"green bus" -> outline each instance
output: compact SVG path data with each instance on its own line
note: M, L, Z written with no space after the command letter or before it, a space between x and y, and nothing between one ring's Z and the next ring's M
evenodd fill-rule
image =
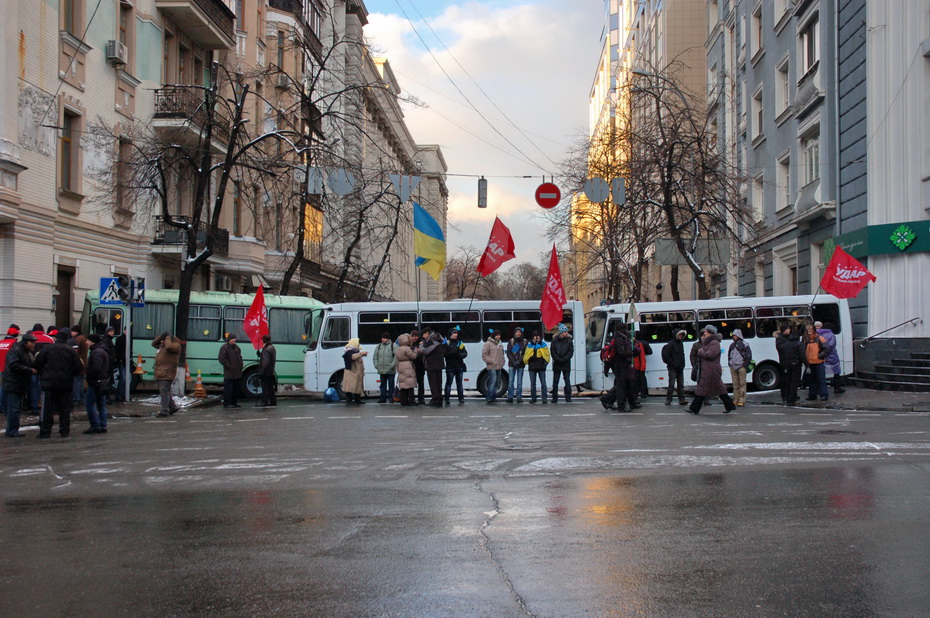
M218 354L228 332L235 334L242 350L245 367L242 384L243 396L252 397L260 395L260 383L257 373L259 357L241 326L255 295L208 291L191 293L186 355L189 373L195 380L199 369L204 384L223 384L223 370L218 361ZM304 353L319 328L324 304L308 297L265 295L270 335L277 351L276 372L279 384L302 385L304 380ZM141 354L144 373L140 377L143 382L153 380L155 350L150 342L164 331L175 332L175 319L179 292L175 290L145 290L145 307L131 309L132 335L132 362L134 366ZM101 323L114 326L119 334L122 330L127 309L120 305L100 305L98 291L91 291L86 294L80 324L85 333L94 332L94 326ZM133 388L140 382L134 377L132 383Z

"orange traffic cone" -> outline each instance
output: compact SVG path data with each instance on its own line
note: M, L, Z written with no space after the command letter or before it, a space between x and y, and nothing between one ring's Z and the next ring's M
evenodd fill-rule
M189 369L189 365L185 363L185 381L192 381L192 377Z
M198 370L197 375L196 384L192 395L196 398L206 398L207 394L203 385L202 380L201 374L201 370Z
M145 372L143 368L143 362L142 355L138 354L137 362L136 367L132 373L138 375L143 375Z

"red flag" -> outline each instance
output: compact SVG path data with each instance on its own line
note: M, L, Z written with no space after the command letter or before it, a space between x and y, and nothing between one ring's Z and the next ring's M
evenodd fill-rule
M550 260L550 264L541 302L540 307L543 323L547 329L551 329L563 319L562 307L567 301L560 273L555 247L553 244Z
M256 350L261 349L263 344L262 339L263 336L269 334L268 319L264 296L263 287L259 286L254 299L245 317L243 324L243 330L248 336Z
M476 270L483 276L487 276L499 268L504 262L514 258L514 242L509 229L496 217L486 249L479 262Z
M820 286L827 292L838 298L842 299L855 297L871 281L876 281L876 277L857 260L845 252L841 247L837 246L821 281Z

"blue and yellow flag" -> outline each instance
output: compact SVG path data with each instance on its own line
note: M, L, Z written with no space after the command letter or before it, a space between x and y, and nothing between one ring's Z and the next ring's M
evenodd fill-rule
M414 247L416 258L416 266L426 271L436 280L440 280L440 274L446 264L446 245L441 227L431 215L415 201L414 205Z

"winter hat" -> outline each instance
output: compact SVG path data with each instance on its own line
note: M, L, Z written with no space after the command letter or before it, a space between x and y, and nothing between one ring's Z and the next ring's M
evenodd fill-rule
M69 328L63 327L57 331L56 335L55 335L58 339L65 340L69 339L71 336L71 332Z
M558 326L558 331L560 334L568 331L568 327L564 324L560 323Z
M35 323L32 329L34 331L44 331L44 327L41 323Z
M88 337L88 341L89 340L95 344L100 342L102 339L101 335L97 333L94 333L89 336Z
M28 333L23 336L22 341L24 342L28 342L32 341L33 342L37 341L37 338L33 335L30 333Z
M740 329L734 329L733 333L732 331L732 336L740 339L744 339L743 335Z
M228 342L232 340L237 338L235 333L227 333L225 340Z
M711 334L717 334L717 331L718 332L716 327L712 325L708 325L704 327L705 331Z
M346 348L359 348L360 344L359 338L353 338L348 341Z

